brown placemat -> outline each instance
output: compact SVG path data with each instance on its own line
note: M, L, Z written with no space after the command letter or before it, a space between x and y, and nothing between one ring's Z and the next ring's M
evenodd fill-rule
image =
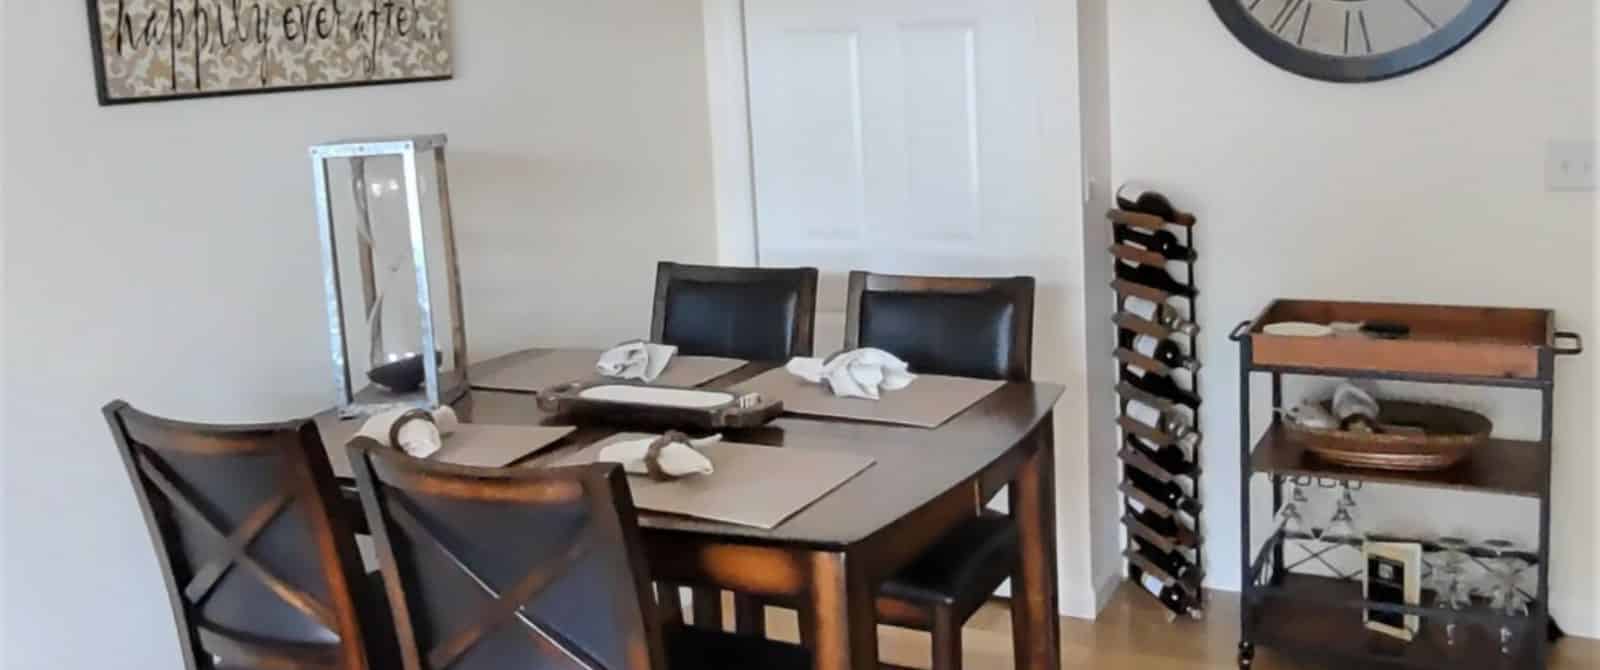
M568 349L514 356L489 370L475 373L471 379L471 387L483 390L521 392L536 392L548 387L574 381L589 381L605 379L595 372L595 365L603 351L599 350L581 349ZM696 387L742 367L747 361L736 359L702 356L675 356L652 384L660 386L685 387Z
M776 368L735 386L734 391L760 393L764 396L781 400L787 413L802 415L859 420L927 428L936 428L1005 385L1003 381L932 375L919 375L911 385L898 391L883 391L879 400L836 397L825 386L808 382L782 368Z
M504 467L515 463L561 440L574 431L574 427L514 426L482 424L462 424L450 435L445 437L443 448L429 459L442 462L479 467ZM341 420L337 416L323 415L316 419L335 476L345 478L354 477L345 444L360 430L366 419Z
M851 452L815 449L799 449L721 442L700 449L713 463L716 472L711 475L661 482L638 476L629 476L629 483L635 505L641 509L771 530L875 464L871 457ZM558 460L554 465L578 465L592 463L605 446L619 441L652 438L647 434L619 434Z
M574 431L574 427L514 426L479 424L463 424L453 433L445 438L443 448L428 459L458 465L493 468L509 466L563 439Z

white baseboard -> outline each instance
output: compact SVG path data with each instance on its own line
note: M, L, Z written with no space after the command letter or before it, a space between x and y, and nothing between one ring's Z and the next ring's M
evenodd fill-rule
M1096 616L1105 610L1123 581L1123 576L1118 572L1113 572L1104 579L1094 589L1095 609Z

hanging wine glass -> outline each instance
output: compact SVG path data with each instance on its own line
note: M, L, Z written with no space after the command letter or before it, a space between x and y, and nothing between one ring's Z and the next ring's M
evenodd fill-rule
M1308 506L1310 501L1306 496L1301 479L1289 479L1292 485L1288 501L1279 510L1276 521L1277 530L1287 539L1308 537L1313 536L1304 520L1302 509Z
M1441 552L1441 563L1440 568L1442 579L1437 602L1441 608L1454 612L1466 611L1472 607L1470 587L1465 577L1470 545L1467 540L1459 537L1440 537L1436 543ZM1461 629L1458 620L1451 616L1445 627L1447 645L1454 645L1459 641Z
M1350 545L1359 547L1365 540L1365 536L1357 524L1358 506L1353 494L1354 486L1345 482L1341 487L1341 493L1337 503L1335 512L1330 521L1328 526L1323 532L1321 538L1325 542Z
M1343 579L1358 580L1365 574L1364 544L1367 538L1357 523L1358 511L1353 492L1357 486L1347 482L1333 485L1341 490L1334 514L1319 539L1327 545L1325 549L1330 558L1323 558L1323 563ZM1352 570L1345 570L1341 566L1352 565L1360 566ZM1347 558L1334 560L1329 559L1341 555Z
M1484 542L1483 546L1491 556L1491 607L1507 617L1526 617L1530 614L1528 600L1519 587L1519 578L1526 565L1513 541L1501 539L1492 539ZM1502 621L1499 633L1501 652L1505 655L1513 654L1516 630L1510 621Z

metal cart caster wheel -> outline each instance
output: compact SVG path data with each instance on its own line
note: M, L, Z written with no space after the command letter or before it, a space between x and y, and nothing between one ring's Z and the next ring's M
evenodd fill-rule
M1254 645L1247 643L1241 643L1239 647L1237 664L1240 670L1247 670L1253 667L1253 663L1255 656L1255 650Z

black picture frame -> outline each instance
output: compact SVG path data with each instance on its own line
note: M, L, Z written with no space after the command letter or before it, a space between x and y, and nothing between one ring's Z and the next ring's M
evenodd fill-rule
M99 18L100 4L103 0L86 0L86 12L95 79L97 103L103 107L170 101L310 91L453 80L455 75L453 56L450 74L424 77L381 79L246 89L236 89L182 93L126 98L115 98L111 96L107 79L103 37Z
M1472 0L1467 8L1438 30L1420 41L1397 50L1377 55L1347 58L1323 55L1300 49L1278 38L1251 16L1239 0L1210 0L1213 9L1221 21L1236 38L1259 57L1287 71L1310 78L1334 83L1359 83L1379 81L1409 74L1441 60L1467 44L1493 21L1510 0Z

